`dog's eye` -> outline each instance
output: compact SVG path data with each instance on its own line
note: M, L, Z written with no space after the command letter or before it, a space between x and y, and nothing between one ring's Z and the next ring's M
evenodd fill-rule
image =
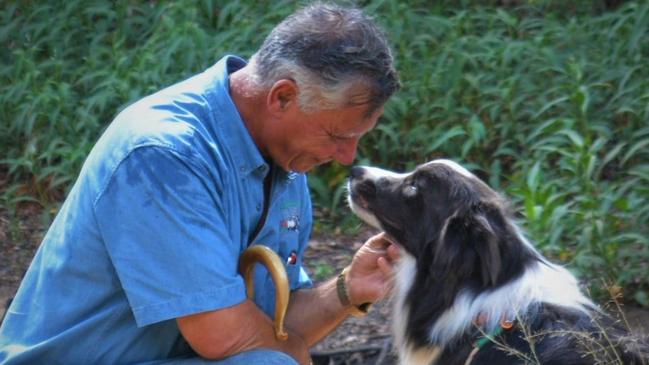
M408 185L404 187L403 194L407 197L412 197L416 195L418 191L418 190L417 186L413 185Z

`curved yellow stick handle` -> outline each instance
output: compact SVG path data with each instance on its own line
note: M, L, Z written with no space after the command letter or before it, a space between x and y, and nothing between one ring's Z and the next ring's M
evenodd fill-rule
M239 271L243 276L245 280L248 298L254 298L254 264L258 262L264 265L267 269L271 276L275 286L276 295L275 304L275 322L274 326L276 339L282 341L288 339L288 334L284 328L284 320L288 305L289 299L289 287L287 274L283 264L280 258L274 251L267 247L262 245L255 245L244 251L239 261Z

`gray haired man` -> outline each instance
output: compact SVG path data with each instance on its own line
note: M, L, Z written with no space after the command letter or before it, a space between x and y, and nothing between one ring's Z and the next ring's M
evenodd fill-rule
M314 287L301 263L312 227L312 211L305 172L330 161L352 164L359 139L376 125L385 102L399 87L391 53L381 30L359 10L317 3L295 12L276 27L249 62L228 55L204 72L140 100L120 113L94 146L74 186L43 241L0 328L0 364L116 364L120 363L309 364L309 347L323 338L350 314L361 312L387 294L397 249L380 235L369 239L356 254L344 274ZM284 260L291 292L286 322L288 341L278 341L273 333L274 287L267 271L259 267L255 276L256 298L247 299L243 280L236 270L239 257L248 247L260 244L270 247Z

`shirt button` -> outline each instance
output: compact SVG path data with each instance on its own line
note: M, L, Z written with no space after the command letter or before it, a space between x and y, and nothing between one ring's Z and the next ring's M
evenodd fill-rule
M262 207L261 204L257 204L256 206L256 210L259 211L261 211Z

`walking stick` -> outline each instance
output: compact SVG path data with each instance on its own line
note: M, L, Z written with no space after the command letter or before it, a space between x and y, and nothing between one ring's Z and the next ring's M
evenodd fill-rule
M282 341L288 339L288 334L284 328L284 320L288 306L289 296L289 286L286 271L282 262L278 255L272 250L266 246L260 245L255 245L245 250L239 261L239 271L245 279L247 294L247 298L254 299L254 271L255 263L261 263L266 267L271 276L275 286L276 295L275 302L275 319L274 326L276 339Z

